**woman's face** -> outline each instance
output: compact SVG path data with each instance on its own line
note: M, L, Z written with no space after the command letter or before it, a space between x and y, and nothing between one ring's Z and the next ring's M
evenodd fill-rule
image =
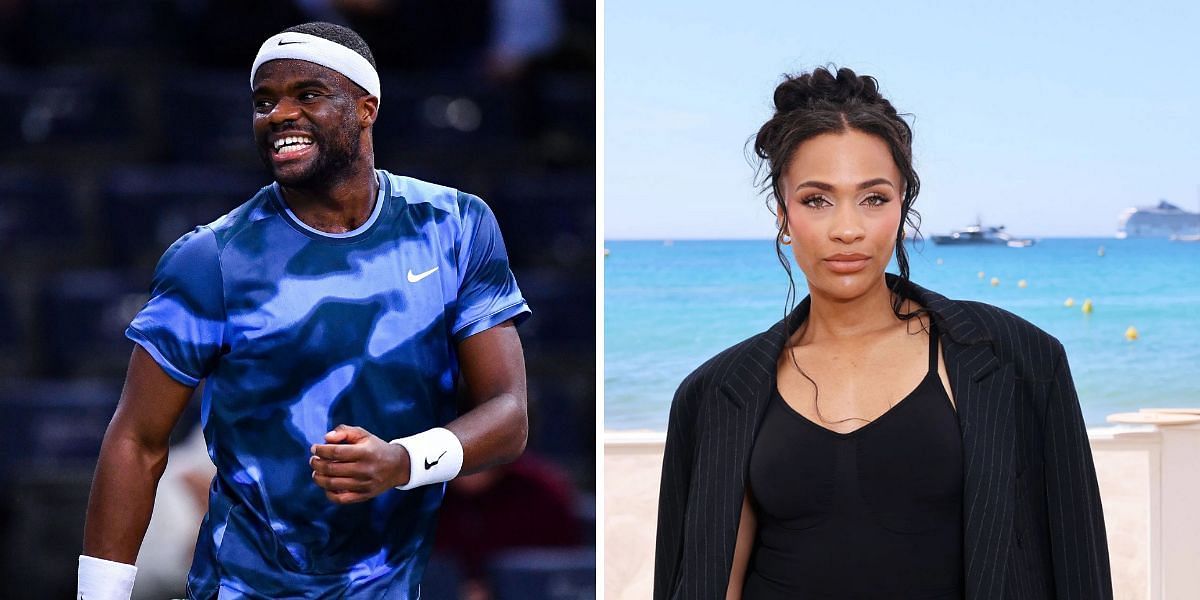
M802 143L781 175L780 186L787 208L787 230L796 262L804 273L811 291L837 298L852 298L863 294L882 280L884 271L892 256L899 227L904 182L886 142L879 137L852 129L840 133L821 134Z

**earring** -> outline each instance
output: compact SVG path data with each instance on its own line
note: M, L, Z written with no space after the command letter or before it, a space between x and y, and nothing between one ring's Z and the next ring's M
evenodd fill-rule
M782 245L790 245L792 241L791 236L787 234L781 233L779 238Z

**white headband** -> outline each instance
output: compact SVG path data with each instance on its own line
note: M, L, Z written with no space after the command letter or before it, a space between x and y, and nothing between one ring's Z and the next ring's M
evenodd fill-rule
M339 72L377 98L381 100L379 75L368 60L356 52L338 43L313 35L296 32L284 32L268 38L259 49L251 70L251 85L258 69L266 62L279 59L296 59L314 63Z

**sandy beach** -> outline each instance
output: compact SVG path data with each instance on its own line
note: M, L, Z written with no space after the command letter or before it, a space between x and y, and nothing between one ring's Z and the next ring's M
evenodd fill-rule
M604 584L605 598L612 600L643 600L651 597L657 501L662 459L663 433L650 431L606 432L604 458L605 480L604 498L605 514ZM1103 502L1111 558L1115 597L1124 600L1148 600L1150 585L1150 501L1149 484L1152 465L1150 452L1113 442L1112 429L1089 430Z

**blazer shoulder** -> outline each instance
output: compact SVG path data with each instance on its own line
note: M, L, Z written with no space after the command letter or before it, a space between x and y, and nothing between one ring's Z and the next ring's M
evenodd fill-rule
M1008 310L979 301L958 301L962 307L986 333L999 360L1013 363L1019 377L1040 380L1050 380L1061 357L1065 354L1064 347L1058 339L1030 321Z
M692 404L699 401L705 394L714 390L723 383L733 370L747 360L756 360L760 362L765 359L755 355L754 349L762 344L768 332L756 334L721 351L703 363L684 378L677 390L674 402Z

